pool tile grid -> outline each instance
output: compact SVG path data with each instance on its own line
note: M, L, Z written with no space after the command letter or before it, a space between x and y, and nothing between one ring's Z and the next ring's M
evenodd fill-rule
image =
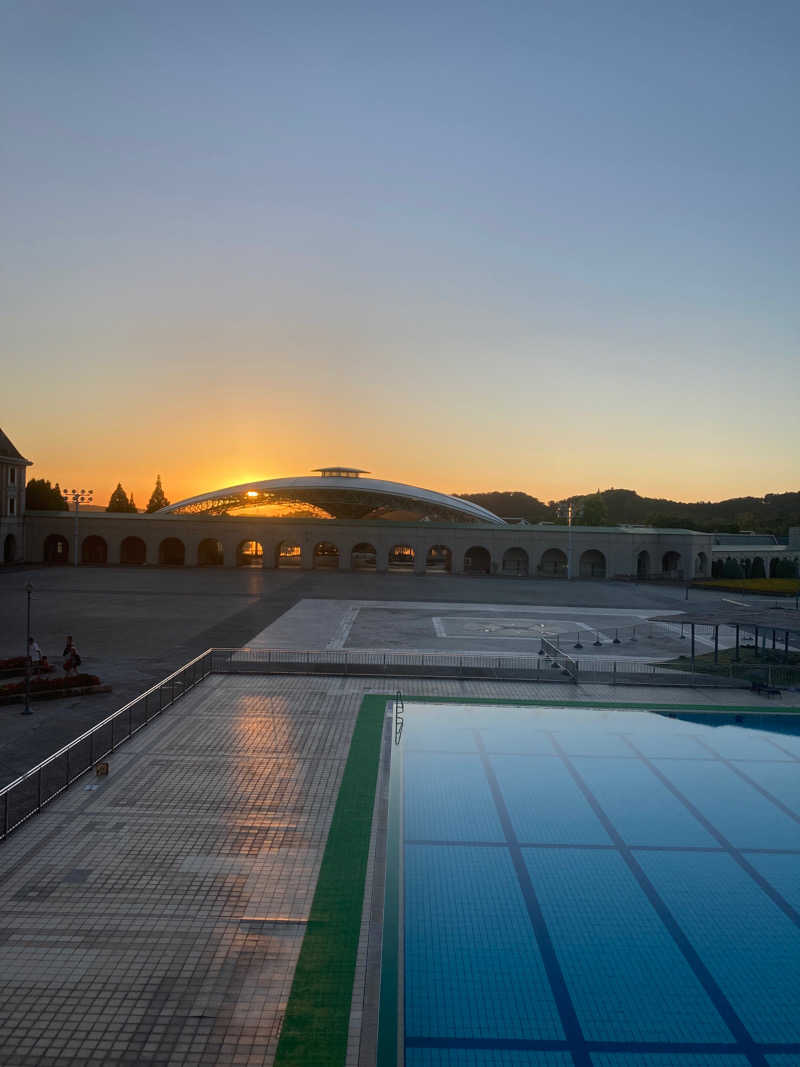
M631 1064L662 1064L666 1067L677 1067L681 1064L715 1064L720 1067L724 1064L756 1063L760 1064L792 1062L792 1056L800 1063L800 1043L794 1027L790 1026L785 1034L777 1035L775 1029L781 1014L792 1016L791 1005L780 1002L764 1033L757 1033L758 1041L753 1038L727 997L727 993L732 992L728 975L720 986L715 979L719 975L718 961L716 961L713 975L679 924L673 917L653 884L649 883L643 867L639 867L638 884L644 883L648 891L646 895L651 907L655 904L656 920L667 928L667 934L680 949L692 975L699 980L697 991L703 996L703 986L717 1008L717 1012L711 1009L712 1014L717 1014L722 1030L713 1035L709 1034L698 1044L695 1037L694 1047L697 1051L690 1051L694 1045L691 1041L679 1043L666 1042L661 1053L651 1045L649 1052L643 1047L637 1048L637 1043L623 1040L617 1044L617 1051L611 1052L615 1045L613 1041L603 1041L602 1045L610 1051L600 1054L594 1041L589 1042L584 1049L572 1047L573 1052L577 1051L580 1062L611 1064L616 1062ZM408 1050L411 1055L409 1063L450 1063L473 1062L468 1059L456 1059L456 1053L464 1055L467 1049L455 1046L447 1048L431 1040L427 1042L411 1034L409 1038L411 1045ZM489 1043L481 1046L481 1055L493 1055L498 1059L475 1059L475 1063L538 1062L536 1056L561 1055L551 1044L552 1053L536 1052L532 1046L535 1042L528 1042L526 1048L513 1053L524 1058L504 1060L503 1056L512 1056L512 1051L507 1048L503 1049L503 1043ZM626 848L624 842L595 800L603 824L615 842L607 846L596 844L578 846L579 854L611 857ZM694 846L693 851L714 860L729 862L727 856L733 848L725 838L719 839L715 832L710 834L711 845L706 847ZM771 863L796 863L800 849L753 849L752 852L764 853L757 858L764 865ZM678 853L690 851L692 846L678 845L654 847L643 844L629 848L629 859L638 867L633 855L634 850L653 854L652 863L657 863L660 854L675 853L675 859L679 858ZM781 894L754 868L748 871L745 866L741 873L746 882L757 895L764 890L762 883L768 884L773 899ZM438 844L442 846L455 845L468 849L479 847L488 848L492 853L497 853L497 842L493 840L480 842L464 839L460 841L451 839L438 841L430 840L429 844ZM561 854L574 854L577 842L563 843L548 841L541 844L552 849L550 856L555 859ZM694 822L692 804L687 804L686 799L678 793L676 798ZM706 818L697 823L701 833L715 831ZM751 1030L757 1030L757 1012L755 1008L748 1021ZM518 846L527 855L536 845L517 841ZM704 955L708 956L708 945L703 943L699 930L694 935L702 947ZM558 753L561 759L569 764L570 756L562 750ZM421 840L407 839L407 845L424 844ZM590 789L583 782L588 798L592 799ZM786 880L791 879L791 874L787 868L784 876ZM632 751L633 758L640 759L639 752ZM740 1010L744 1003L739 995L738 1004ZM537 880L536 889L541 890L542 882ZM557 984L563 989L562 981L556 976ZM729 1030L722 1024L722 1018L728 1022ZM590 1059L585 1061L585 1051L589 1051ZM491 758L492 763L498 762L493 752ZM461 838L469 838L470 834L464 833ZM772 992L775 996L779 992L773 988ZM537 932L537 940L541 940L541 935ZM769 1059L765 1058L770 1048ZM559 743L554 739L557 750ZM719 762L724 766L724 758ZM785 762L779 759L773 762ZM559 951L563 951L562 943ZM625 1052L626 1047L631 1051Z

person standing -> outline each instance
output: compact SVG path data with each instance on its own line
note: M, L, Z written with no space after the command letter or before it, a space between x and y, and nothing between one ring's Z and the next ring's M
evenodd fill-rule
M28 642L28 655L33 669L37 669L41 667L42 663L42 655L40 647L33 637L29 637Z
M79 667L81 663L81 658L74 643L72 635L67 635L65 648L62 654L64 670L67 675L73 672L77 675Z

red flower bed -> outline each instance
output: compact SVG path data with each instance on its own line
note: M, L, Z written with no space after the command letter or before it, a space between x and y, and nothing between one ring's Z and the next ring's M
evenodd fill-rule
M64 689L88 687L100 684L99 677L85 673L74 676L50 679L35 678L30 681L30 692L55 691ZM12 695L25 692L25 681L0 686L0 695Z
M5 670L17 669L18 668L24 670L26 663L26 657L22 656L7 658L9 659L0 660L0 671Z

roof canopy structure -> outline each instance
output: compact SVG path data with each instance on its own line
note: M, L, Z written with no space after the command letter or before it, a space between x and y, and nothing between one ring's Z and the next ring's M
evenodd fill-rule
M362 471L356 468L318 468L318 475L256 481L228 487L182 500L162 509L156 514L221 515L244 512L280 517L355 520L435 521L505 526L504 520L485 508L460 498L410 485L361 477Z

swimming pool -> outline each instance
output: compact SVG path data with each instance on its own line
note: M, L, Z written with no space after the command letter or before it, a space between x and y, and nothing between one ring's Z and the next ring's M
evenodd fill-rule
M725 716L675 718L641 711L498 705L407 703L403 733L393 753L379 1045L379 1067L567 1067L787 1067L800 1065L800 733L796 717L769 719L766 729L750 729Z

